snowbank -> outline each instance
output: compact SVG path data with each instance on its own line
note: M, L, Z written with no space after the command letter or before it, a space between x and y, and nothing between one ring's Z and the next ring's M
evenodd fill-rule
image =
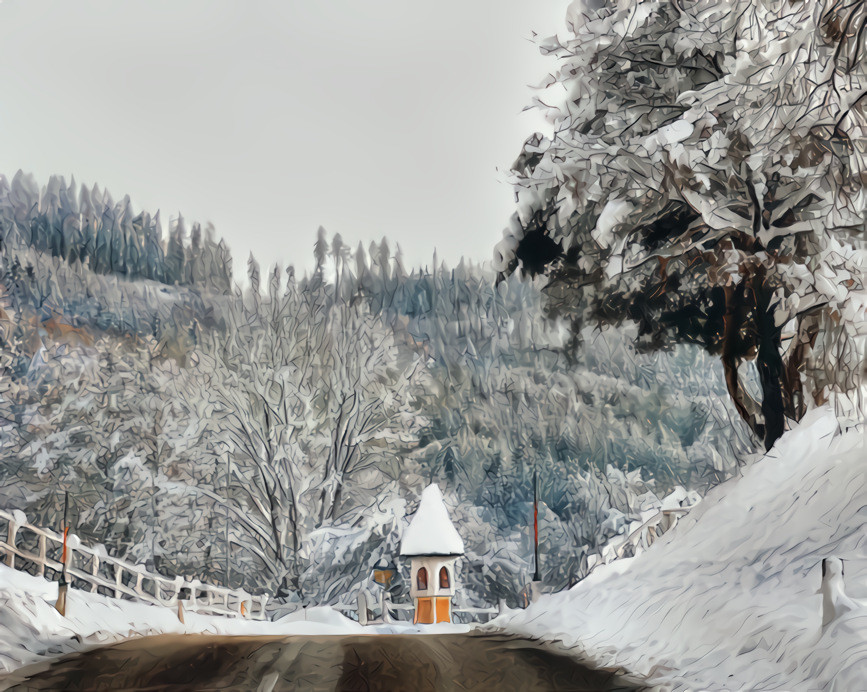
M364 628L330 608L311 608L272 622L185 613L185 624L181 624L174 609L110 598L69 588L67 599L67 617L61 616L54 607L57 596L57 584L0 565L0 672L9 671L42 658L119 640L127 637L171 633L207 633L233 635L331 635L359 633Z
M717 487L679 525L640 556L601 567L573 589L541 599L526 610L501 616L487 626L548 640L557 640L605 666L621 666L666 689L867 690L867 440L863 427L841 434L830 408L811 411L797 428L786 434L764 458L745 470L743 476ZM826 558L842 558L845 572L841 583L830 571L823 588L822 561ZM828 613L831 600L838 604L825 619L830 621L823 627L823 610Z

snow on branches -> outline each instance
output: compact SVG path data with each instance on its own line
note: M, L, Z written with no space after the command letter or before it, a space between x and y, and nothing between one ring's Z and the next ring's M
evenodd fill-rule
M558 69L543 83L535 105L544 109L554 132L551 138L536 134L527 141L513 169L519 208L496 251L497 271L547 272L550 311L573 318L575 324L638 322L640 346L653 350L678 342L696 343L721 356L731 397L742 416L768 447L783 433L786 418L799 420L812 398L819 402L833 393L857 394L867 334L864 220L867 207L865 148L867 69L863 44L867 13L864 2L790 2L786 0L703 0L699 2L622 0L603 3L573 2L567 15L568 34L541 42L542 51L556 57ZM743 386L739 366L754 360L763 392L759 402Z

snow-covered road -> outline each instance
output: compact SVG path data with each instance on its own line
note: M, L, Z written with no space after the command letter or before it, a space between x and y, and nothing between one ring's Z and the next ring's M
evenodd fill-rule
M74 655L50 664L40 664L41 671L23 669L15 674L21 685L10 690L139 689L180 690L234 690L272 692L279 690L410 690L417 692L452 690L503 692L595 691L636 689L609 672L593 670L531 642L508 636L466 634L309 636L301 637L239 637L167 635L133 640Z

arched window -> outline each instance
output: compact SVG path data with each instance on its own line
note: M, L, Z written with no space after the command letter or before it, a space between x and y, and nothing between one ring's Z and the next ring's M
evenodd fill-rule
M446 567L442 567L440 570L439 575L440 588L445 589L450 588L450 582L449 573Z
M423 591L428 589L428 575L427 571L425 567L421 567L418 571L417 576L417 586L418 590Z

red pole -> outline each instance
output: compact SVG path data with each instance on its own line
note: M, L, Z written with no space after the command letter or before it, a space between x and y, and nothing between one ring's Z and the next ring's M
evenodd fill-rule
M64 495L63 535L62 568L60 584L65 585L66 584L67 568L67 544L69 528L68 523L68 491L66 491Z
M58 583L58 596L55 607L60 614L65 617L66 609L67 591L68 587L67 578L68 535L69 530L68 523L68 492L66 492L64 499L63 538L63 546L61 560L62 566L60 579Z

